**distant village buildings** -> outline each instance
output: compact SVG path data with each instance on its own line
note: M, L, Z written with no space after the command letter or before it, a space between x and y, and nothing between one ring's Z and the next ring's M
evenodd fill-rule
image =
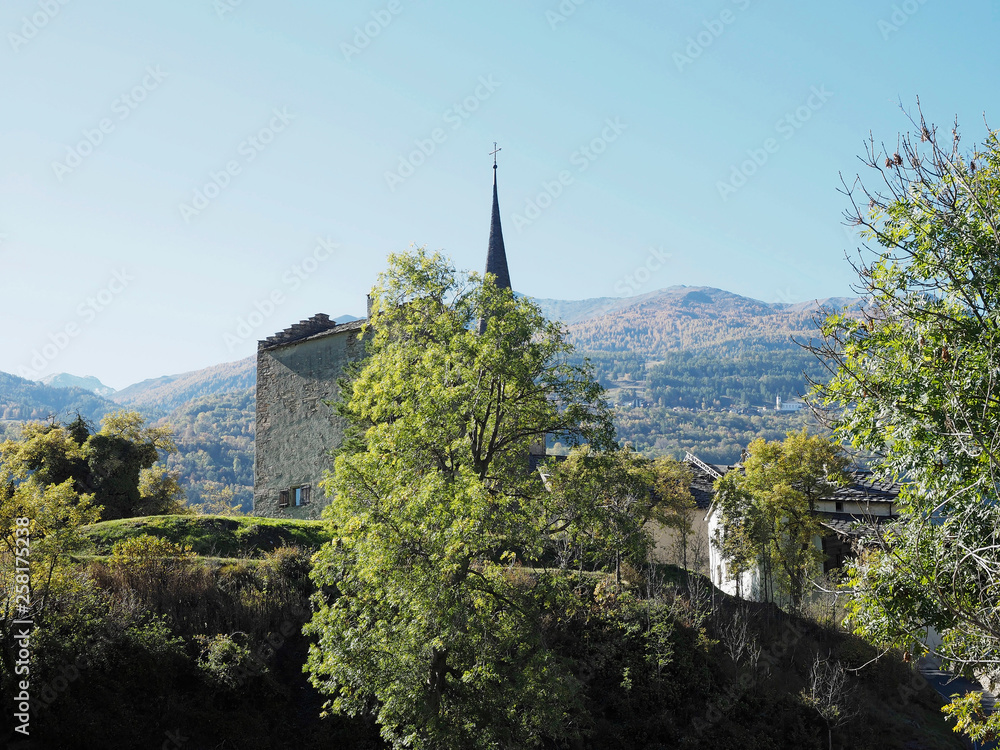
M789 402L783 402L781 397L779 394L776 399L775 411L782 412L794 412L805 408L806 404L800 400L796 400Z

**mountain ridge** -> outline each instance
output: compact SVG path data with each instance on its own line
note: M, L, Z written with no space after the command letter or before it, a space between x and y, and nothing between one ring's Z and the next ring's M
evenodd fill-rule
M116 392L111 397L116 403L127 406L152 408L169 412L196 398L207 395L254 387L256 383L256 356L251 356L239 360L221 363L197 370L140 381Z
M78 387L105 398L109 397L115 392L114 388L107 386L94 376L78 376L67 373L58 373L45 376L38 381L44 385L56 388Z
M812 318L822 309L835 310L860 306L860 298L834 297L795 303L765 302L714 287L675 285L629 297L605 297L570 300L532 298L549 320L560 320L567 328L573 341L581 350L598 352L635 351L649 355L689 348L709 347L739 339L745 346L756 345L767 349L787 342L785 334L813 334ZM92 376L82 377L63 373L47 376L43 383L55 388L83 387L120 405L170 412L193 399L210 394L244 389L255 385L255 356L224 362L195 370L149 378L114 391ZM747 326L737 319L747 315L770 319L776 332L781 331L780 341L766 334L753 339L746 339ZM602 330L611 330L613 338L629 343L625 349L603 340ZM672 331L674 336L667 341L650 331L657 323L661 329ZM603 326L596 321L617 316L621 320L617 326ZM725 337L722 323L732 327L735 336ZM333 319L344 322L360 319L354 316L344 315ZM87 387L84 383L107 388L106 394ZM631 336L619 329L630 327L635 331Z

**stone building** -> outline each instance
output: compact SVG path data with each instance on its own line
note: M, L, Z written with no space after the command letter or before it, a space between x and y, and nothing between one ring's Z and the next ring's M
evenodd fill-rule
M347 365L362 358L366 349L360 337L365 320L337 323L324 314L317 314L259 342L257 360L255 459L253 511L254 515L303 519L318 518L326 501L320 485L325 471L331 467L330 451L341 446L346 425L328 403L339 399L338 379L343 376ZM503 240L494 162L493 202L486 271L495 275L498 286L510 289L510 278Z

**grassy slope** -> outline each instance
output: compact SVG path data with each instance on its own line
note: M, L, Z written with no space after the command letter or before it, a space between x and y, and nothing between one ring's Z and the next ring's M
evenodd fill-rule
M297 546L316 550L331 537L323 521L299 521L252 517L168 515L133 518L101 522L85 528L85 535L92 542L91 552L100 555L109 553L116 542L142 534L150 534L178 544L189 545L199 555L215 557L252 557L281 546Z

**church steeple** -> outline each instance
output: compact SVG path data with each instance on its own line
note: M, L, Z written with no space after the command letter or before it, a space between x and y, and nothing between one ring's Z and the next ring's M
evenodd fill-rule
M494 156L494 177L492 213L486 269L486 273L491 273L495 275L497 288L512 289L511 285L502 232L497 186L497 169L496 154L501 150L494 145L494 151L490 154Z

